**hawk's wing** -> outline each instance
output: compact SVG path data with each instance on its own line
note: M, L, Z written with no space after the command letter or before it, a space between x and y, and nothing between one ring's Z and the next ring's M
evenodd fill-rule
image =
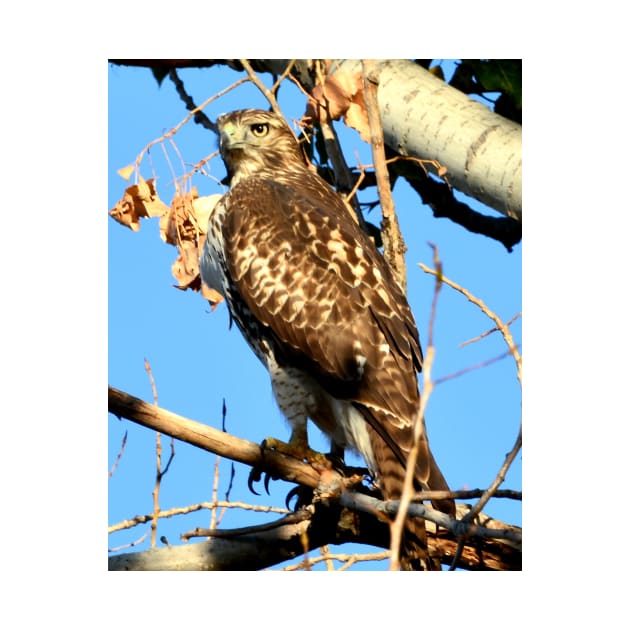
M273 340L278 362L289 363L308 372L333 396L353 401L363 412L367 420L404 465L412 436L409 430L417 412L419 401L416 372L421 370L422 355L415 324L405 298L384 260L350 215L338 195L313 178L302 175L286 186L281 177L276 181L252 177L241 182L229 193L225 201L229 206L223 230L225 260L231 287Z

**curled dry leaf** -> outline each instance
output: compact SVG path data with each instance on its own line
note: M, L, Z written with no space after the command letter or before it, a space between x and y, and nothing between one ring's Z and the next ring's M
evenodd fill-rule
M197 192L194 187L191 193L177 194L173 199L169 212L161 217L160 224L160 232L164 241L177 247L179 255L172 267L172 272L178 283L177 288L184 290L189 289L201 292L204 298L209 300L213 308L224 299L220 294L204 286L201 280L199 270L199 261L207 229L207 224L211 211L222 196L218 194L199 198Z
M140 217L145 217L162 216L169 211L168 206L161 201L155 189L155 179L146 180L140 179L139 183L131 186L126 189L123 197L109 213L112 218L134 231L138 231L140 227L139 221Z
M140 217L160 217L160 235L165 242L175 246L178 251L178 256L172 266L172 274L178 282L177 288L184 290L189 289L201 292L202 296L209 301L213 309L223 300L222 296L202 283L199 271L199 259L205 238L210 213L222 195L218 194L199 197L195 187L190 193L180 193L173 198L170 208L160 200L155 188L154 179L146 180L141 179L139 183L127 188L123 197L109 213L112 218L134 231L138 231L140 227ZM124 178L130 167L118 171Z
M336 120L344 116L347 125L357 130L364 141L369 142L369 124L363 94L363 86L361 73L336 72L333 76L327 76L323 85L317 85L313 90L307 106L306 116L316 121L323 121Z

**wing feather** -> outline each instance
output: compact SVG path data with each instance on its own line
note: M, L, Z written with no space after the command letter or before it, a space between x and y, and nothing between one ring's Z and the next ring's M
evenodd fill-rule
M415 372L421 369L422 356L415 323L402 293L383 259L372 243L351 218L338 195L308 173L301 172L297 181L287 182L251 177L238 184L228 195L229 208L223 230L227 265L234 289L277 344L282 359L308 371L333 395L357 400L362 404L380 407L408 422L419 403ZM403 391L403 396L396 396L373 383L384 364L387 352L395 388ZM358 355L366 358L366 367L359 368Z

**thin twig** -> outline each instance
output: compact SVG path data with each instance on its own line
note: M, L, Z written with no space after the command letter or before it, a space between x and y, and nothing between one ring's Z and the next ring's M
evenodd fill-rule
M138 539L129 543L112 548L108 548L108 553L115 553L124 549L131 548L140 544L145 540L149 532L147 531Z
M114 463L111 468L108 476L110 479L113 475L120 461L122 456L125 449L127 438L127 431L125 431L121 444L121 446L118 453Z
M474 338L465 341L459 344L461 348L469 344L474 343L486 337L493 333L499 330L495 327L481 334ZM522 313L520 312L513 317L505 324L508 328L513 323L519 318L521 317Z
M421 491L416 493L412 498L412 502L417 502L439 500L451 498L452 499L464 499L477 498L482 497L486 489L479 489L468 490L446 491ZM516 490L505 489L496 491L493 498L505 498L522 501L522 492Z
M289 75L296 62L296 59L291 59L287 65L287 66L283 72L275 82L271 89L272 95L277 96L278 91L281 84Z
M475 297L467 290L456 283L443 276L442 281L449 286L461 293L471 302L480 308L482 312L495 322L497 328L501 333L513 356L517 367L517 377L520 385L522 386L522 360L508 327L498 316L487 307L483 301ZM419 266L424 272L437 276L439 272L431 269L419 262Z
M151 147L175 135L185 124L191 120L197 112L202 110L208 105L240 85L250 80L246 77L243 77L226 88L215 94L193 110L181 121L175 126L163 135L147 144L138 155L135 161L136 179L136 184L138 180L140 165L145 153L149 151Z
M413 444L407 459L403 490L400 500L400 509L391 527L391 542L392 554L390 560L390 570L398 570L400 566L399 550L405 518L414 492L413 484L419 448L420 439L425 428L424 418L428 400L433 389L433 383L431 379L431 372L435 349L433 343L434 322L436 315L438 296L441 288L441 264L436 245L428 244L433 248L435 266L440 272L436 275L436 279L429 321L428 336L428 342L423 363L423 393L420 400L420 407L413 428Z
M203 502L189 506L160 511L159 518L168 518L187 514L205 509L212 510L218 507L229 509L241 509L251 511L266 513L290 514L290 510L286 508L282 508L249 504L243 502L229 501L219 501L213 502ZM145 515L138 515L133 518L122 521L108 527L109 534L119 531L132 528L144 523L149 522L153 517L152 513Z
M513 447L507 455L504 462L491 485L487 489L468 515L464 518L471 520L479 514L504 480L508 470L522 446L522 425L521 425Z
M419 266L426 272L440 277L443 282L461 293L495 323L497 329L501 332L510 352L514 358L516 364L518 381L522 388L522 359L508 327L494 312L490 310L484 302L456 283L443 276L441 269L431 270L420 262ZM508 470L522 446L522 425L520 425L518 435L512 448L507 455L494 480L473 508L470 513L466 515L465 520L470 521L478 515L504 480ZM457 552L451 569L455 567L458 557ZM457 551L461 551L461 543Z
M260 79L255 71L252 67L247 59L239 59L239 62L242 64L248 75L249 80L262 92L269 102L274 113L282 117L283 115L280 107L274 95L264 84Z
M218 493L219 475L220 477L219 464L221 460L221 455L216 455L215 458L212 495L212 502L214 506L216 506ZM218 523L216 507L213 507L212 511L211 509L210 529L215 529Z
M356 563L368 561L376 561L386 559L389 555L388 551L369 553L359 554L334 554L327 552L322 552L322 555L309 560L310 565L312 566L318 563L325 562L330 566L329 570L335 571L332 561L334 560L346 563L336 570L341 571L346 570ZM302 561L298 563L284 567L279 571L296 571L304 568L304 563ZM327 549L327 546L321 549Z
M326 112L326 116L320 117L319 123L327 153L334 171L338 191L344 194L344 198L355 213L350 215L356 220L363 230L368 233L358 199L346 193L353 190L353 179L351 171L345 160L337 134L331 122L328 114L329 110L328 101L326 94L326 82L323 70L323 62L317 60L315 67L317 79L322 88L322 101L321 105Z
M158 515L160 511L159 504L159 493L161 482L161 454L162 450L161 443L161 433L156 431L156 476L155 485L152 493L153 503L153 516L151 522L151 549L156 547ZM158 398L155 383L150 365L145 357L144 362L145 368L149 376L153 397L154 405L158 407Z
M335 571L333 560L330 553L328 545L325 545L320 548L320 553L326 564L327 571ZM320 559L319 558L315 558L314 562Z
M375 170L376 179L382 214L382 233L384 257L392 269L397 280L405 293L406 290L406 269L404 255L406 249L397 218L390 183L385 154L383 132L377 96L378 82L378 77L376 73L376 66L373 60L362 60L362 64L364 99L368 116L370 135L370 141Z
M504 359L512 355L511 350L508 350L503 353L487 360L462 369L458 371L436 379L435 378L434 385L440 384L444 382L461 376L472 371L486 367L496 362Z

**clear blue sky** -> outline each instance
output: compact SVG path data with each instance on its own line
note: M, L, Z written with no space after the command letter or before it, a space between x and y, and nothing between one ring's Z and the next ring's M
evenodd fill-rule
M268 376L236 329L228 330L227 308L222 304L213 313L198 294L176 290L170 268L176 257L175 248L160 241L157 219L145 220L137 234L108 218L108 348L109 384L151 402L151 385L143 361L150 363L161 407L219 428L223 399L227 407L226 429L234 435L257 442L268 436L286 439L290 432L273 401ZM434 453L452 489L486 487L494 478L517 435L521 413L520 392L513 361L508 358L439 385L432 395L427 413L428 433ZM506 322L521 310L521 245L508 254L502 245L466 231L444 219L433 219L430 209L421 205L418 196L399 182L393 193L406 245L409 299L425 347L434 281L417 267L420 261L432 267L432 253L426 242L437 244L446 275L476 295ZM133 162L144 147L180 122L188 114L168 78L160 88L147 69L111 67L109 73L108 209L114 207L128 185L115 171ZM129 432L123 458L109 484L109 525L151 511L155 472L155 432L109 415L109 466L115 461L125 431ZM498 333L461 348L460 344L491 329L491 322L461 295L444 286L440 296L435 332L436 356L432 374L436 379L504 354L506 346ZM164 510L211 500L215 456L177 441L175 458L161 484L160 505ZM215 135L191 121L172 139L188 167L218 148ZM218 69L180 71L180 76L198 105L242 75ZM271 482L271 496L255 497L245 486L249 468L235 463L236 475L229 498L249 503L282 506L291 484ZM268 107L264 97L253 86L245 85L210 104L205 113L214 120L219 113L243 107ZM173 195L172 174L160 146L153 147L141 173L146 179L157 175L157 189L167 205ZM157 534L178 545L180 532L209 525L209 513L204 511L161 521ZM193 181L202 196L223 191L218 181L225 173L219 157L206 166L210 177L198 175ZM368 146L338 123L347 160L352 163L358 153L363 164L372 163ZM504 499L492 501L484 510L496 518L521 525L521 504ZM301 118L305 99L289 84L280 91L279 102L288 118ZM238 527L276 518L248 511L228 510L220 526ZM109 536L110 549L137 540L150 528L147 524ZM504 484L504 488L521 489L521 458L519 454ZM225 498L232 463L222 460L219 499ZM165 147L176 174L182 175L182 166L172 144ZM313 427L311 434L315 448L328 448ZM520 319L510 328L517 343L521 341ZM170 451L170 438L162 436L164 462ZM376 192L361 193L364 202L375 198ZM367 220L379 222L377 210ZM148 547L148 538L133 551Z

